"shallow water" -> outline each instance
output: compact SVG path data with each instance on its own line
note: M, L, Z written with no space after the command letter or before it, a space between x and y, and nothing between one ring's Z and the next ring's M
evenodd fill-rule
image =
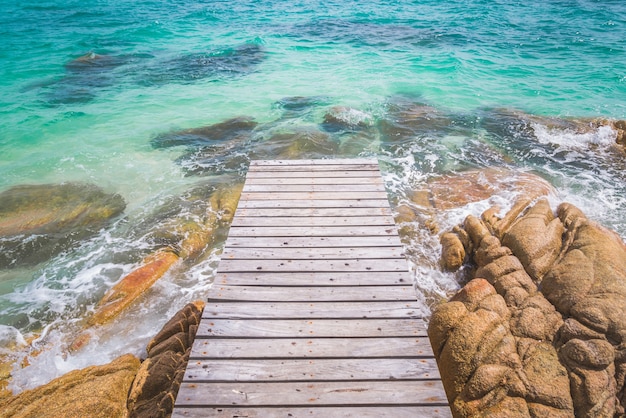
M125 352L140 354L148 339L186 302L204 297L212 281L223 239L197 259L177 265L111 326L102 328L83 352L67 356L64 345L109 287L137 266L143 257L168 241L160 231L172 222L197 217L196 193L243 177L250 158L379 156L392 204L407 202L411 191L442 174L493 166L536 173L554 185L553 204L566 200L578 205L592 218L626 236L625 155L610 146L615 133L607 127L580 132L558 119L574 117L626 119L626 4L620 1L465 1L362 2L256 1L225 2L53 0L2 3L0 13L0 192L14 185L83 181L122 195L127 204L124 214L97 234L37 265L0 269L0 339L7 347L33 335L44 353L30 359L31 366L14 372L13 390L33 387L74 368L107 361ZM413 236L405 237L418 292L426 307L458 289L457 277L437 269L438 239L418 223ZM234 117L252 118L258 125L245 135L220 140L163 147L155 139L176 131L212 125ZM514 196L505 189L488 199L432 214L442 230L461 222L468 213L478 214L495 203L507 209ZM324 122L325 114L334 106L350 107L350 127Z

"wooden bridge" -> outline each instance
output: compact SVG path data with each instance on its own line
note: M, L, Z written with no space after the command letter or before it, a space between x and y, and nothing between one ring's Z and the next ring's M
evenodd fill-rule
M451 416L408 269L376 159L347 160L252 161L251 165L196 338L183 382L177 398L173 417L447 417Z

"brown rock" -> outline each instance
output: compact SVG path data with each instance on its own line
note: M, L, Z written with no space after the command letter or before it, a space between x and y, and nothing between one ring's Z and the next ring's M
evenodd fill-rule
M557 210L559 217L567 228L562 250L555 264L546 274L542 283L542 292L568 320L558 342L559 353L569 372L577 414L582 417L607 416L624 413L626 407L624 389L624 378L626 371L626 348L623 343L626 330L626 246L618 235L590 221L577 208L564 203Z
M3 416L15 418L55 418L62 417L67 418L100 417L105 418L126 417L128 412L126 406L126 400L130 386L140 365L139 360L134 356L127 354L106 365L100 366L93 366L80 370L73 371L36 389L26 391L12 398L0 405Z
M508 230L503 231L502 244L510 249L515 256L519 259L529 274L536 282L540 282L544 275L550 268L556 259L561 249L562 239L564 228L560 220L554 216L547 200L541 199L522 216L515 221Z
M143 362L131 389L128 399L128 408L130 412L130 417L143 417L147 418L170 417L188 360L191 348L204 306L204 302L198 301L188 304L166 323L162 329L147 345L148 358Z
M125 205L123 198L116 194L108 194L95 185L78 183L66 183L55 185L26 185L13 187L0 193L0 236L3 240L3 250L0 254L0 267L9 267L17 265L38 263L70 247L79 240L91 236L105 226L109 220L123 212Z
M88 320L88 325L101 325L108 322L117 316L147 289L151 287L179 258L177 255L170 251L165 250L156 252L143 260L141 267L133 271L126 276L109 291L98 304L96 311Z
M437 209L446 210L464 206L470 203L485 200L502 191L514 192L531 199L551 194L555 189L545 180L540 177L530 173L516 172L498 168L488 168L482 170L468 171L450 175L446 175L430 180L424 190L415 190L411 198L415 202L423 205L428 204Z
M446 271L456 271L461 267L464 261L466 253L465 252L465 248L461 240L457 234L452 232L445 233L440 237L440 241L442 248L441 262L442 268Z

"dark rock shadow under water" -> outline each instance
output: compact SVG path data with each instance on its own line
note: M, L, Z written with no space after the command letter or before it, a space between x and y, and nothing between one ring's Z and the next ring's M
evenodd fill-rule
M44 80L27 86L25 90L41 89L41 96L46 104L53 106L68 104L79 104L91 102L104 90L127 83L137 85L151 86L172 83L188 83L207 78L217 80L245 75L255 71L257 66L266 58L266 51L257 43L247 43L234 47L211 52L187 54L172 58L162 59L150 54L102 55L90 52L65 64L65 74L58 79Z

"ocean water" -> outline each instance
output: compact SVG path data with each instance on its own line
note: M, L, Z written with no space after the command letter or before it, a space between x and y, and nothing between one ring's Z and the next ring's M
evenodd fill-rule
M587 215L626 237L626 155L615 147L615 130L570 122L587 118L626 119L626 4L622 1L567 0L514 2L509 0L340 1L251 1L50 0L0 3L0 192L16 185L85 181L122 196L126 202L124 214L94 235L35 265L0 266L0 353L14 355L27 339L34 339L28 367L14 367L11 387L15 392L33 387L73 369L110 360L128 351L140 355L147 341L184 303L204 297L211 285L223 238L197 259L177 265L115 322L96 331L91 343L79 353L67 354L66 346L103 294L161 244L153 236L168 223L195 216L191 196L240 179L250 158L285 158L289 143L299 141L300 156L315 158L378 156L393 204L408 202L411 191L442 175L490 167L537 174L553 184L552 204L567 200L581 207ZM456 275L438 271L438 239L419 225L406 241L416 285L426 312L435 299L450 296L459 286ZM225 140L203 147L190 143L164 147L159 140L172 132L212 125L239 116L259 123L246 140ZM498 203L505 211L515 197L505 189L489 198L432 214L442 231ZM324 123L326 113L341 106L346 125ZM417 115L415 124L405 119L406 114Z

